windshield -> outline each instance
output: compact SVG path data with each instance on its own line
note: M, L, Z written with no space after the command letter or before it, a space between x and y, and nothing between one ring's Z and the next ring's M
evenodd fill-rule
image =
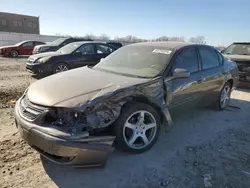
M66 45L58 50L57 51L57 52L65 54L70 54L71 53L79 47L81 46L81 44L75 43L71 43L67 45Z
M92 68L111 72L120 74L124 74L129 76L133 76L147 78L151 78L156 76L163 71L167 63L170 56L171 51L167 49L161 47L145 46L126 46L119 49L108 56L95 66Z
M66 38L60 38L50 43L50 45L54 46L58 46L66 40Z
M19 46L25 42L22 42L24 41L20 42L14 45L15 46Z
M227 49L225 49L223 53L225 54L240 55L250 55L250 44L234 44L230 45Z

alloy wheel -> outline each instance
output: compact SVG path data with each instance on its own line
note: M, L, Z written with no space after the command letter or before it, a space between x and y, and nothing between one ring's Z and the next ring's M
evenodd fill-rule
M141 110L134 113L128 117L124 125L123 130L123 135L125 143L131 148L136 149L142 149L149 145L154 139L156 135L157 129L157 124L155 119L153 115L149 112L144 110Z
M56 73L63 72L63 71L67 71L68 69L68 67L66 65L62 64L61 64L57 66L55 70Z
M221 107L224 108L228 105L230 99L231 89L229 85L226 85L223 90L221 94L220 101Z
M16 51L11 51L11 56L13 57L17 57L18 56L18 52Z

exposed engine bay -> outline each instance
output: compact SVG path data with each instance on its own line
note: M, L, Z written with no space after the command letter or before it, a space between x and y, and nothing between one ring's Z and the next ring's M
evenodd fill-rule
M99 131L113 123L116 120L120 113L121 106L112 104L104 103L100 103L90 107L89 106L83 109L61 108L53 108L48 111L44 118L44 123L47 124L51 124L60 128L60 127L64 129L64 131L69 132L73 134L79 133L83 131L87 131L90 133Z

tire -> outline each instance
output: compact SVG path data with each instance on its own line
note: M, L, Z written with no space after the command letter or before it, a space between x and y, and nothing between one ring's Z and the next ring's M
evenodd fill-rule
M10 53L10 57L17 58L19 54L18 51L14 50L13 49Z
M54 75L56 73L57 73L66 71L70 69L69 65L65 63L60 63L56 64L53 70Z
M124 107L122 110L118 120L114 123L114 127L116 136L116 141L119 148L123 151L137 153L141 153L151 149L156 142L159 136L160 130L161 121L159 115L155 109L149 105L144 103L135 103ZM140 118L144 113L144 119L140 119Z
M228 105L230 101L231 93L232 86L231 85L229 82L226 82L221 91L216 103L216 109L219 111L221 111L225 109Z

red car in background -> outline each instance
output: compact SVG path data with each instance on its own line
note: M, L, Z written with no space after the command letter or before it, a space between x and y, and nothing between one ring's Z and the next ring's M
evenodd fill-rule
M32 55L32 52L34 48L36 45L40 45L45 44L44 42L36 41L23 41L14 45L8 46L4 46L0 47L0 55L6 57L18 57L20 55Z

